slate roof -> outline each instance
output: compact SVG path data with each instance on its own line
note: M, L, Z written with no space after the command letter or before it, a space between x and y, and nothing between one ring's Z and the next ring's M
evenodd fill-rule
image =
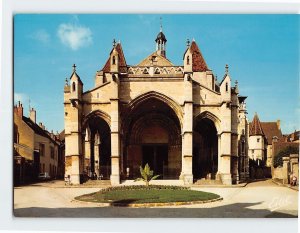
M46 130L44 130L30 119L30 118L23 116L22 119L35 133L39 135L47 138L53 142L53 143L58 144L55 140L51 138L49 134L48 134Z
M209 70L207 65L199 48L195 41L192 41L192 42L190 46L190 50L192 54L192 60L193 64L192 65L192 70L195 72L200 72L207 71Z
M166 37L162 31L161 30L158 34L156 40L155 38L156 43L159 39L161 39L166 42L167 42L167 41Z
M122 43L117 43L117 44L115 48L119 55L119 67L127 67L126 61L125 58L121 44ZM110 57L109 57L106 63L102 69L103 72L110 72ZM111 56L112 51L113 53L114 48L113 48L110 53Z

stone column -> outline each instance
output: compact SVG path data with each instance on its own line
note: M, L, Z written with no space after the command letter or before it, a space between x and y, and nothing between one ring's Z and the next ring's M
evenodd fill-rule
M66 142L66 160L70 160L71 169L66 170L66 175L70 175L72 185L73 184L80 184L81 165L80 161L81 157L81 138L78 133L79 132L73 132L65 138Z
M112 98L110 99L111 107L111 175L110 179L112 185L116 185L120 184L120 136L119 132L120 122L119 103L118 92L118 79L114 74L112 77Z
M193 96L192 81L190 75L186 74L184 80L185 83L184 88L185 97L184 106L183 128L182 133L182 168L181 177L179 178L183 179L184 183L185 184L192 184L193 182L192 166L193 142Z
M290 157L291 173L292 171L293 175L297 177L297 182L299 179L299 161L298 163L299 155L297 154L291 154Z
M231 132L222 132L220 136L220 148L219 155L218 172L221 177L222 183L227 185L231 185L232 184L231 171Z
M283 184L288 184L289 182L289 167L290 157L282 157L283 163Z

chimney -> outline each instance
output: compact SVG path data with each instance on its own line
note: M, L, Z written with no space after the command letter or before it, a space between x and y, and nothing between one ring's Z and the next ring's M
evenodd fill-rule
M280 120L277 120L277 126L279 130L280 128Z
M18 103L14 108L15 113L20 117L23 117L23 107L20 101L18 101Z
M31 120L32 121L35 123L36 123L36 110L33 108L31 108L29 113L29 117Z
M45 127L42 123L41 121L39 124L39 127L43 129L44 131L45 129Z

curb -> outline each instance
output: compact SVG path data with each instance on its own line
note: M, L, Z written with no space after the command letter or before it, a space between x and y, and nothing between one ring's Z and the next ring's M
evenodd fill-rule
M121 203L101 203L84 201L73 199L72 202L76 202L94 204L101 204L101 206L114 207L154 207L173 206L190 205L199 204L210 203L220 201L224 200L222 199L224 198L221 197L217 198L209 200L197 201L179 202L174 202L156 203L137 203L133 204Z
M290 186L290 185L283 184L272 179L272 182L279 186L284 187L286 187L295 191L299 192L299 188L300 187L296 186L298 188L294 188L294 186Z

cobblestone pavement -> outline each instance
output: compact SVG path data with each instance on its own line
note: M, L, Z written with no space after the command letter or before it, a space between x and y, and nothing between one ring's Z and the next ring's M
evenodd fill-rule
M163 217L173 218L171 217L192 218L204 217L206 218L215 217L219 218L224 217L232 218L241 217L255 218L266 217L297 217L298 213L298 192L286 187L276 185L271 180L252 182L244 187L227 187L223 188L217 187L194 187L192 189L216 193L223 197L223 201L211 203L181 206L146 208L112 207L101 204L74 201L74 197L84 194L98 191L101 188L81 187L64 187L63 182L59 181L35 184L21 187L14 188L14 215L17 217L122 217L144 217L148 218Z

